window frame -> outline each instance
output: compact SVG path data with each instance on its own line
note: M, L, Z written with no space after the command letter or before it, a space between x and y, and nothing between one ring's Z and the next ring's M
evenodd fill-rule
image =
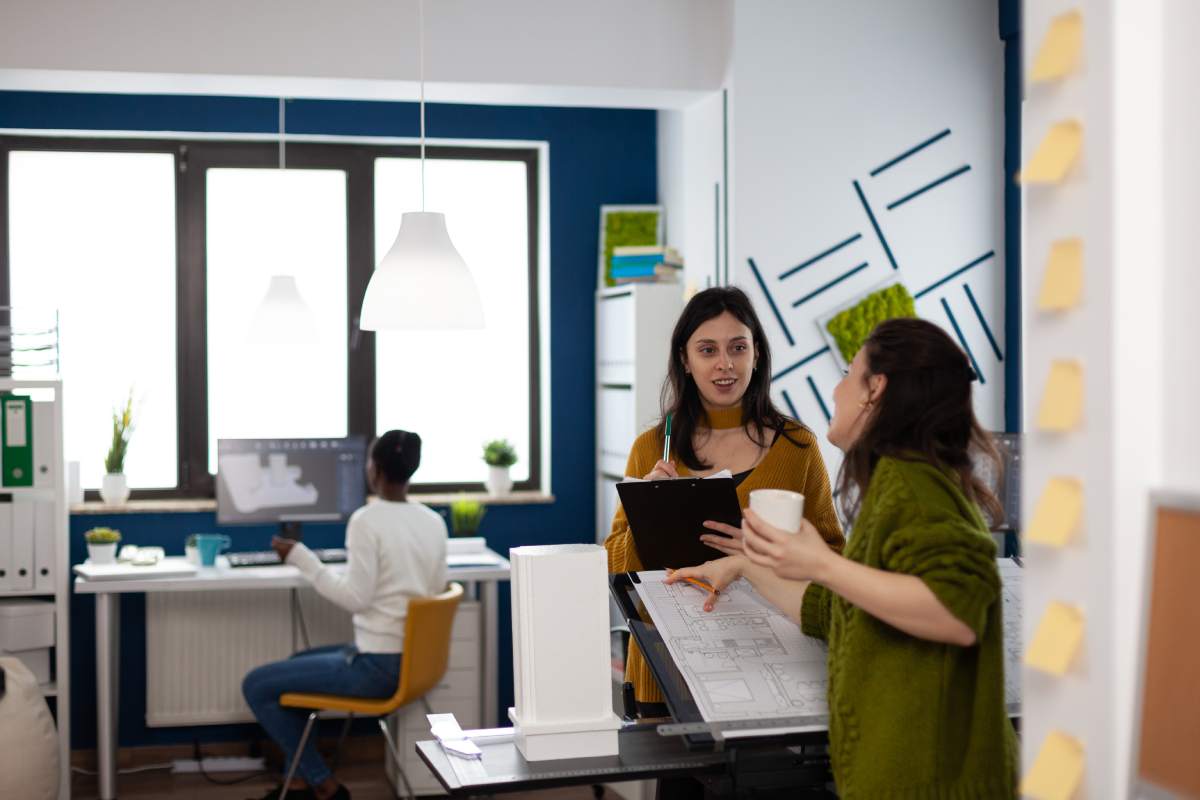
M176 289L177 484L174 488L133 490L132 499L215 498L215 477L208 472L206 170L213 168L267 168L280 166L278 140L212 139L171 139L0 135L0 307L9 306L11 297L10 271L8 154L15 150L172 153L175 161ZM346 172L347 290L347 435L374 436L376 431L375 337L358 329L359 311L374 267L374 176L376 158L419 158L419 145L291 140L286 147L287 168L336 169ZM543 488L540 290L540 158L537 146L426 145L426 159L516 161L526 166L529 357L529 478L515 483L514 490L537 490ZM452 483L413 483L413 492L484 492L483 480ZM87 490L85 499L98 500L98 491Z

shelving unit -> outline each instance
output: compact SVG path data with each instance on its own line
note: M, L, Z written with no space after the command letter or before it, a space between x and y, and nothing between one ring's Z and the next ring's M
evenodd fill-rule
M34 483L33 487L0 487L0 494L7 496L3 511L10 514L17 504L28 504L34 507L16 519L32 521L32 530L12 525L6 540L0 539L0 557L10 564L0 582L0 600L15 598L53 599L54 608L54 630L53 677L40 688L54 708L59 740L60 785L59 796L64 800L70 796L70 737L69 578L68 511L63 449L62 385L60 380L28 380L0 378L0 394L29 395L33 402L32 436ZM28 536L27 545L14 550L16 536Z
M674 283L625 285L598 290L596 294L596 492L597 502L596 537L601 544L609 532L617 501L615 483L623 478L629 452L635 438L657 421L660 413L660 394L667 367L671 333L683 305L683 286Z

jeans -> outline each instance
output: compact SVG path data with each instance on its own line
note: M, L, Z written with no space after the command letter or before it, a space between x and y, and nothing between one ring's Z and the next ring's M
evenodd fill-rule
M280 695L289 692L320 693L363 698L389 698L397 691L401 654L361 653L352 645L334 645L296 653L286 660L265 664L248 673L243 682L243 695L258 721L272 739L281 746L285 755L285 773L295 756L310 710L284 707L279 704ZM310 736L300 757L297 773L311 786L317 786L332 775L317 751L315 730Z

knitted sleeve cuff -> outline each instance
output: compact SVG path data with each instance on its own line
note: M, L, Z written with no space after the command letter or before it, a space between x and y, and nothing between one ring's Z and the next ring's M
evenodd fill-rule
M801 610L801 628L803 633L809 636L821 639L827 639L831 612L830 603L830 593L828 589L812 582L806 589L803 596Z

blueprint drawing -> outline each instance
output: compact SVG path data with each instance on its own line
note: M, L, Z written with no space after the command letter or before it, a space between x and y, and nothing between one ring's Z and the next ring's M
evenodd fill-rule
M768 603L743 578L723 591L713 612L704 612L705 593L686 582L669 586L663 583L666 573L662 571L639 572L638 593L683 675L705 720L713 722L826 714L827 708L826 649L824 643L803 634L798 625Z
M823 722L827 714L827 650L824 642L804 635L798 626L760 596L744 578L725 589L712 613L703 610L706 593L687 583L666 586L664 571L639 572L638 594L684 677L705 722L730 722L739 720L796 717L817 717ZM1006 557L997 561L1002 583L1006 704L1010 714L1020 714L1022 645L1021 630L1022 567ZM736 735L752 735L758 732L746 730Z

